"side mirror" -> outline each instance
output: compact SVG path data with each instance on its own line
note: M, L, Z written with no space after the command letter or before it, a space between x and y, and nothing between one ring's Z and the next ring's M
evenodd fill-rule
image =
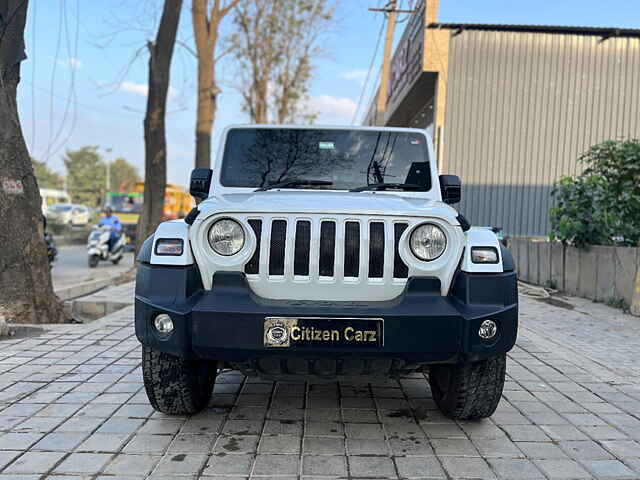
M461 198L461 182L459 177L455 175L440 175L439 178L440 185L442 198L443 202L450 204L455 204L460 202Z
M208 197L211 184L212 174L212 170L207 168L196 168L191 172L189 193L197 200L204 200Z

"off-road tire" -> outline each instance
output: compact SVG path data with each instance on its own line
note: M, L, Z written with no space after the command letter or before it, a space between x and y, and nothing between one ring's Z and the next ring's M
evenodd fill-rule
M142 346L142 367L145 389L149 400L153 408L161 412L171 415L181 415L197 413L207 406L211 397L216 375L216 363L197 359L186 359L158 351L146 346Z
M88 266L91 268L96 268L100 260L100 256L98 255L91 255L88 259Z
M430 368L429 379L434 401L443 413L450 418L458 420L469 420L487 418L495 412L502 395L506 372L506 354L481 361L456 365L435 365Z

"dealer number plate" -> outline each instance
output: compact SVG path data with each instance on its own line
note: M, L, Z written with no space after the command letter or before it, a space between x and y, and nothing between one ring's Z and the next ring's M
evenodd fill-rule
M264 347L303 347L318 348L337 347L360 348L374 348L383 346L383 318L336 318L314 317L266 317L264 323Z

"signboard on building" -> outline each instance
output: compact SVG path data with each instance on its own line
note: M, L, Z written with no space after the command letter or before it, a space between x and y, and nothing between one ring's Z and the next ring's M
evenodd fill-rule
M423 65L423 57L425 17L425 2L419 2L415 13L411 15L402 37L397 47L391 63L391 76L387 100L387 104L408 85L412 84L415 79L422 73Z

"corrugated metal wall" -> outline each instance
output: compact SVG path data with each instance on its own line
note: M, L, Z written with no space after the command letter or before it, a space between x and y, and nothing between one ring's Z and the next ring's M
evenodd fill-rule
M502 226L510 235L546 235L550 231L547 213L551 204L550 191L555 180L562 176L579 172L578 156L590 146L603 140L627 137L640 137L640 38L612 38L604 40L597 36L481 31L469 31L451 35L442 164L444 173L459 174L463 183L463 201L459 209L475 225Z

